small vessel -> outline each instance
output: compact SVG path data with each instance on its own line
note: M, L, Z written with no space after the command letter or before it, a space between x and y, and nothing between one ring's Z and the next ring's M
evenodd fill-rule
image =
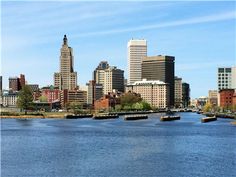
M148 119L148 116L146 115L126 115L124 118L124 120L137 120L144 119Z
M169 121L176 120L180 120L180 116L173 116L167 115L169 116L161 116L160 119L162 121Z

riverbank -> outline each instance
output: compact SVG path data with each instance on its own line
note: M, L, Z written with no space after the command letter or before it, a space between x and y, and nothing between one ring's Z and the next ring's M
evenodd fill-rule
M48 112L50 113L29 113L25 115L26 114L20 113L12 113L8 115L1 114L0 118L4 119L11 118L15 119L16 118L20 119L31 118L65 118L65 115L68 113L54 113Z

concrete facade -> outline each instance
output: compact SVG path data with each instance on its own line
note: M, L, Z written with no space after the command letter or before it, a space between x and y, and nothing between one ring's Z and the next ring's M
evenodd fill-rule
M218 68L218 91L222 90L223 89L236 89L236 67L220 67L222 68Z
M182 78L175 77L175 107L182 107Z
M169 107L169 84L167 84L161 81L157 80L148 81L144 79L145 80L140 81L136 81L134 84L128 85L126 87L126 92L130 92L129 91L137 93L141 95L141 98L153 106L159 108L165 108Z
M142 57L148 56L147 55L147 41L142 39L143 40L133 40L133 39L129 41L127 46L128 50L128 84L132 84L136 81L141 81L142 77L141 76L141 72L142 68L141 67Z

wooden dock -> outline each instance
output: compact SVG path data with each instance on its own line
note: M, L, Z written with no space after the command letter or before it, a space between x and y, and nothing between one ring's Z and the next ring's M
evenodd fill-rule
M146 115L126 115L124 118L124 120L135 120L148 119L148 116Z
M217 120L216 116L212 116L214 117L205 117L201 119L201 122L204 123L208 122L215 121Z
M180 120L180 116L161 116L160 119L162 121L167 121Z

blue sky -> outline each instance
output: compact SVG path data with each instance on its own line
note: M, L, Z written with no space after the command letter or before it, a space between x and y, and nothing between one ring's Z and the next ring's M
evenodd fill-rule
M127 76L127 43L131 38L144 39L148 40L148 55L171 55L175 56L175 75L183 78L183 81L190 83L192 99L207 94L209 89L217 89L217 67L236 65L236 2L232 1L204 2L199 1L165 2L140 2L136 1L124 2L84 2L70 1L52 2L42 1L36 2L24 1L8 2L1 2L1 72L3 76L4 89L8 87L8 77L13 76L17 76L21 73L25 74L28 83L43 86L53 84L53 73L59 71L59 58L63 35L67 33L69 45L74 49L75 69L78 73L78 81L80 85L85 85L85 83L92 79L92 72L101 60L107 60L110 65L114 65L121 69L125 70L125 76Z

